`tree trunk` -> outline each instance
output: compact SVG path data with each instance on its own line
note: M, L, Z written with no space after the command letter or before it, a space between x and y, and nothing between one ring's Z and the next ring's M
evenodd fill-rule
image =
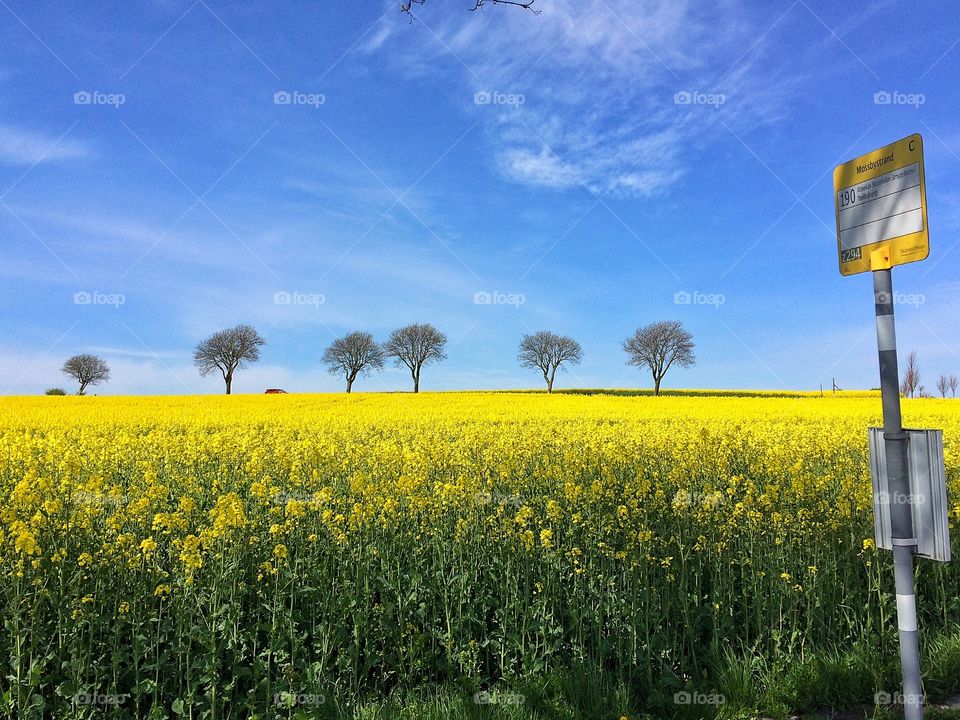
M419 375L415 375L414 378L414 393L418 393L419 391Z
M352 385L354 381L354 377L348 377L347 380L346 392L351 394L352 386Z
M230 374L225 377L225 394L230 395L232 388L232 374Z
M85 390L87 386L87 384L85 383L81 383L78 393L79 396L83 396L85 394Z
M661 378L657 377L654 378L655 382L655 386L654 391L655 396L659 396L660 392L660 388Z
M551 377L547 379L547 391L548 393L552 393L553 383L553 378Z

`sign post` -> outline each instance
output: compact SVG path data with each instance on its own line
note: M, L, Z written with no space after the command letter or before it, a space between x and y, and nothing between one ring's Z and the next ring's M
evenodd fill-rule
M892 286L892 272L890 267L873 271L877 334L884 427L883 434L889 493L888 498L911 499L906 446L907 435L902 428ZM910 502L899 501L890 504L891 541L895 576L895 587L903 682L903 701L906 720L922 720L924 716L914 581L913 555L917 547Z
M902 428L892 282L892 266L927 259L929 248L922 141L920 134L915 134L834 168L834 184L839 266L842 276L872 271L884 427L881 458L873 458L877 546L891 548L893 555L902 676L905 720L923 720L924 713L913 567L913 558L918 546L912 490L921 484L909 455L911 435ZM929 487L935 472L927 472L926 482ZM881 526L890 536L879 538ZM928 525L939 525L939 516ZM882 509L884 523L878 521ZM885 475L879 478L881 466Z

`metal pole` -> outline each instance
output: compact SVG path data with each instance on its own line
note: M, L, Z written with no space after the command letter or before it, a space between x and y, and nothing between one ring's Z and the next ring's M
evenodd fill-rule
M873 271L875 304L884 429L886 464L890 494L889 498L898 623L903 681L903 699L905 720L923 720L924 716L913 568L913 557L917 544L913 528L907 454L907 435L903 432L901 416L891 268Z

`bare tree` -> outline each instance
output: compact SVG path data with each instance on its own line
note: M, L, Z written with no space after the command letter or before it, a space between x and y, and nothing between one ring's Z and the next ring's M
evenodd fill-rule
M548 331L540 331L533 334L524 335L520 343L518 359L522 367L540 369L546 384L548 394L552 392L555 376L558 369L565 363L577 366L582 360L583 352L579 343L570 337L558 335Z
M691 335L679 321L659 321L638 329L633 336L623 341L622 348L628 355L627 364L640 367L646 366L651 372L654 383L654 394L659 396L661 381L673 364L684 367L689 367L695 364L694 346Z
M535 0L473 0L473 7L470 8L471 11L481 10L487 5L510 5L530 10L535 14L539 14L540 10L534 10L533 7ZM412 20L412 9L413 5L424 5L427 0L401 0L401 12L409 14Z
M81 354L72 357L66 361L62 367L61 372L79 382L78 395L84 395L88 386L102 384L110 379L110 369L106 362L93 354Z
M903 396L912 398L920 385L920 372L919 370L916 351L911 351L908 355L907 362L900 390Z
M385 355L394 358L396 366L404 365L410 370L414 385L414 393L419 392L421 369L425 365L447 359L444 350L447 340L444 334L429 324L413 324L393 331L383 347Z
M945 399L947 391L950 387L950 381L948 377L941 374L938 379L937 384L937 389L941 396Z
M197 345L194 354L194 363L199 369L200 375L204 377L217 370L221 373L225 382L226 394L231 394L233 377L236 370L260 359L260 348L267 343L251 325L239 325L232 328L215 333Z
M346 392L350 393L355 379L361 374L367 375L374 369L379 370L383 368L385 361L384 349L375 341L370 333L362 332L354 332L335 340L325 351L322 360L332 375L343 375L347 381Z
M948 383L951 393L951 397L956 397L956 392L958 383L958 379L956 375L951 375L948 379Z

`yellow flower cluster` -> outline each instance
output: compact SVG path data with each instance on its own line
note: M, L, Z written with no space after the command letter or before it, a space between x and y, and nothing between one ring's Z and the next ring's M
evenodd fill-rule
M2 399L0 446L7 503L0 510L0 554L8 563L56 551L64 528L95 530L104 544L76 553L81 567L108 559L136 562L173 549L186 570L201 569L205 555L228 543L270 533L280 542L304 525L342 544L360 527L416 521L426 535L439 531L434 522L453 514L469 523L484 515L484 532L516 537L527 550L560 548L570 523L601 522L594 535L634 560L644 555L658 529L638 522L641 506L654 503L673 514L727 529L709 539L720 544L748 526L773 526L775 542L868 517L871 504L864 428L879 421L879 398L866 394L840 398L800 397L631 397L453 393L415 396L319 396L145 399L73 398ZM905 404L911 425L945 428L948 475L955 484L959 449L949 442L960 426L960 412L951 401L925 400ZM603 519L588 510L612 503L612 513Z
M643 647L662 628L683 627L695 606L699 623L711 623L713 636L792 637L804 632L857 634L835 608L889 602L876 575L866 428L881 421L877 394L650 397L509 393L440 393L142 398L0 398L0 581L13 580L27 607L48 573L76 573L75 613L116 610L125 618L232 579L215 597L232 597L244 588L323 587L324 578L365 563L383 572L340 581L338 593L363 587L393 568L417 568L426 604L439 597L442 610L468 606L491 573L513 573L484 590L488 606L469 615L507 623L503 587L516 594L518 612L541 613L541 625L510 616L516 626L572 630L556 615L571 603L602 609L603 621L591 631L588 618L576 616L577 635L536 639L534 648L578 647L614 632L612 656ZM904 402L905 425L943 428L951 501L960 497L960 403L930 399ZM383 648L401 647L408 667L419 667L409 654L430 643L451 643L446 654L473 668L489 638L466 620L460 645L452 632L425 641L426 626L407 633L408 611L395 639L385 639ZM376 589L374 612L396 611L405 594L386 601L393 585ZM764 598L765 608L744 610L744 597ZM685 653L690 640L680 639L662 655ZM795 623L796 632L770 632L770 623ZM137 597L122 596L120 585L141 588ZM851 595L839 600L835 594L839 582ZM357 612L375 628L380 619ZM494 659L507 665L506 649Z

